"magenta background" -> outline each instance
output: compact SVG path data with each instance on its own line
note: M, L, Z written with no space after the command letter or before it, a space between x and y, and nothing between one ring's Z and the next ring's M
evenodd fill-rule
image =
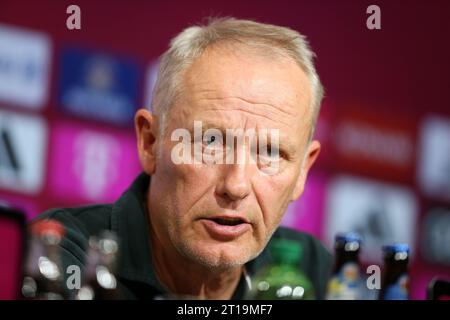
M54 151L51 155L51 161L49 177L50 181L50 189L52 193L61 199L75 200L82 201L114 202L131 183L133 179L140 171L140 167L137 155L135 138L133 136L122 133L116 133L112 130L107 131L103 130L92 130L80 124L65 121L57 124L52 131L51 138L51 145ZM104 178L106 187L100 189L100 193L94 197L90 197L88 191L83 185L82 178L78 173L80 169L76 169L83 164L78 161L82 156L80 146L81 142L79 138L86 134L95 135L102 139L110 140L115 146L108 155ZM93 157L91 162L99 161Z
M313 173L308 178L307 187L301 197L297 200L289 205L287 212L286 212L281 224L287 226L293 227L311 234L321 239L323 231L322 228L323 218L320 213L324 210L323 209L325 186L325 177L322 175Z
M21 232L16 223L11 220L0 217L0 233L1 237L0 246L0 300L8 299L15 299L17 296L12 294L18 292L17 283L20 259L19 254L21 252L22 240Z
M34 199L27 199L23 197L10 195L5 195L1 193L0 192L1 197L0 201L6 202L8 205L13 206L17 209L21 210L27 214L27 219L31 219L41 212L40 211L39 207Z

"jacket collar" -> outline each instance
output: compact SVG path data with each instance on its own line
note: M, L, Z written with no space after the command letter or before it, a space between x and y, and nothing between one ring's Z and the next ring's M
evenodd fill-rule
M120 254L118 262L118 275L123 278L133 281L143 282L152 286L163 292L164 290L158 281L152 265L152 258L148 225L148 217L145 200L150 181L150 176L142 172L135 180L130 187L115 203L112 210L111 221L112 230L116 232L120 240Z

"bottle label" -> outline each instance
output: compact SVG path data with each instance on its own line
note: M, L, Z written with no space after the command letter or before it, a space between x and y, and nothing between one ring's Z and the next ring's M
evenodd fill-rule
M330 280L328 287L327 299L332 300L354 300L359 298L360 290L359 286L360 282L360 272L359 265L350 261L349 263L344 264L341 268Z
M398 278L396 282L387 286L385 292L384 299L387 300L407 300L408 298L408 292L409 280L407 275L403 274Z

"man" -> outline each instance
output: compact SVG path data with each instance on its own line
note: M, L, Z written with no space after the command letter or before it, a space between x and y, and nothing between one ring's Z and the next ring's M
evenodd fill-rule
M135 124L139 157L144 171L115 204L67 209L58 209L45 213L43 217L61 220L68 230L62 245L64 265L84 263L88 237L106 229L116 232L121 244L117 278L125 298L152 298L169 293L176 296L215 299L242 299L253 275L272 261L266 247L270 239L286 238L302 243L304 250L302 267L313 282L318 298L323 298L331 259L329 254L319 242L308 235L278 226L288 204L301 196L308 172L319 154L320 146L312 137L322 98L322 88L313 64L313 55L304 37L291 29L244 20L228 18L211 20L208 25L188 28L172 40L170 47L162 56L152 103L152 112L142 109L136 113Z

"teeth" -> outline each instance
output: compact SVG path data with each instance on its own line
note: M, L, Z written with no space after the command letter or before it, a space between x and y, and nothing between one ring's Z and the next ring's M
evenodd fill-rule
M234 219L230 219L218 218L213 220L217 222L218 223L224 225L234 226L242 223L242 220L238 218Z

